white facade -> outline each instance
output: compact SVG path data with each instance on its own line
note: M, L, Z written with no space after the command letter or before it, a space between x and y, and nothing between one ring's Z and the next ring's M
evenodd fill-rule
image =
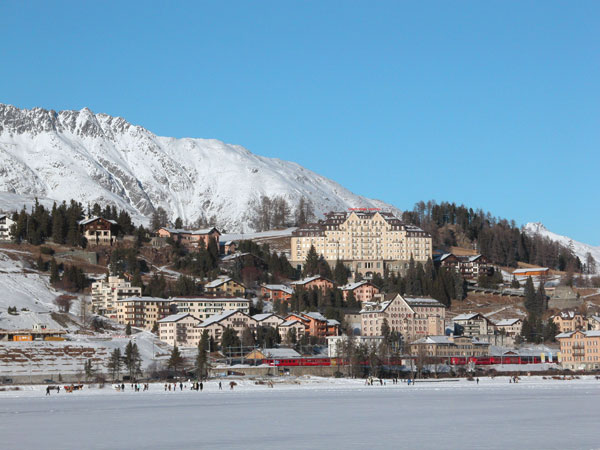
M140 297L142 294L142 288L132 286L130 282L115 276L110 276L107 281L103 280L92 283L91 291L92 299L92 308L95 313L105 315L112 318L116 318L117 312L117 301L123 299L131 297Z
M250 300L242 298L192 298L176 297L171 299L171 304L175 305L178 313L189 313L201 320L205 320L213 316L221 314L225 312L238 310L246 314L250 313Z
M7 215L0 215L0 241L8 241L12 240L11 227L15 222Z

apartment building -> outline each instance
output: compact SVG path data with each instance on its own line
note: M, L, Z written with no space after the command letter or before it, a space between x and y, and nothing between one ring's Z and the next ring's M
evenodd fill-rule
M404 297L399 294L392 294L386 298L382 295L377 296L375 301L365 303L360 313L361 317L361 335L366 336L382 336L383 321L387 321L390 331L398 332L403 336L405 343L429 335L443 335L446 307L438 301L432 298L416 298Z
M472 337L475 336L494 334L496 328L494 323L492 322L486 317L479 313L466 313L455 316L452 320L455 328L456 334Z
M306 313L293 313L286 316L286 321L297 321L303 323L305 328L304 333L311 336L320 337L335 336L340 334L340 323L336 320L328 319L318 312L308 312Z
M194 328L191 338L192 345L197 345L204 331L207 330L210 337L214 339L216 343L220 345L222 336L226 328L233 328L240 337L242 332L247 327L254 330L258 325L257 321L247 314L238 310L234 311L228 311L221 314L212 316Z
M516 336L520 335L522 330L523 320L519 318L513 318L509 319L503 319L498 321L495 325L497 330L502 334L509 336Z
M261 296L266 299L272 301L277 300L284 301L288 301L292 298L293 290L291 287L281 284L266 284L261 286Z
M380 293L379 288L366 279L361 281L348 284L339 288L342 292L344 301L347 301L348 297L351 292L354 296L355 300L361 303L366 302L371 302L374 296Z
M557 328L560 333L564 333L577 330L588 330L588 319L583 315L575 311L564 311L557 314L552 317L553 322L556 324Z
M560 346L560 352L559 359L562 366L567 369L578 370L593 370L600 369L600 331L592 330L588 331L578 330L560 333L556 338L559 342Z
M150 297L128 297L116 301L117 317L117 321L122 324L129 324L135 327L151 330L158 321L170 315L171 315L171 300L162 298Z
M196 333L195 334L193 329L201 323L201 320L187 313L177 314L168 316L158 321L159 327L159 339L167 343L172 346L176 345L181 347L192 346L195 341L194 337Z
M10 216L4 214L0 214L0 241L8 241L12 240L11 227L15 223Z
M221 314L225 312L238 310L246 314L250 313L250 300L237 297L232 298L190 297L174 297L169 300L172 307L178 313L188 313L202 320L206 320L212 316Z
M220 276L214 280L204 285L205 292L217 295L244 296L246 293L246 288L242 284L237 282L231 278L224 276Z
M122 278L114 276L109 276L107 280L102 280L92 283L91 289L92 305L93 312L113 319L117 318L116 302L122 299L132 297L141 297L142 293L142 288L131 286L131 283Z
M215 227L195 230L189 230L165 227L161 227L157 231L158 236L162 238L169 238L178 241L187 246L197 247L202 241L205 247L207 247L211 238L214 240L219 248L219 241L221 234Z
M301 267L304 262L311 246L332 265L338 260L342 261L354 274L359 273L364 275L375 273L383 274L386 269L392 272L400 272L406 269L411 258L418 262L425 262L432 257L432 237L420 228L402 222L391 213L379 211L351 211L349 212L333 212L326 214L324 220L300 228L292 234L290 264Z
M261 314L256 314L251 317L257 321L257 326L264 327L269 327L276 328L283 323L287 321L286 320L273 313L265 313Z
M304 323L298 320L286 320L277 327L280 336L283 343L290 345L293 343L291 339L289 339L290 333L295 337L297 341L303 338L306 332L306 328Z

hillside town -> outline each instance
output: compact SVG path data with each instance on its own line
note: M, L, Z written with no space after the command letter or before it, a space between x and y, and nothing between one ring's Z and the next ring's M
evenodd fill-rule
M442 245L429 232L388 212L369 207L329 213L320 221L238 237L210 225L202 228L185 227L179 219L172 224L156 213L149 228L134 225L126 213L96 205L87 211L75 202L48 210L41 206L0 216L0 251L5 256L1 270L25 283L30 275L46 281L46 293L54 297L46 310L31 311L12 301L8 291L0 312L0 370L3 382L44 380L149 379L196 376L201 379L225 373L253 375L313 374L332 376L409 378L472 375L495 372L600 371L600 293L597 276L520 263L511 268L472 248ZM128 370L121 367L127 350ZM34 293L29 301L43 303Z

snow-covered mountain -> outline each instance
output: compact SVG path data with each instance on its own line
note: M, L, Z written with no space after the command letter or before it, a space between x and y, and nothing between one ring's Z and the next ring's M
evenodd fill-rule
M594 246L576 241L568 237L557 234L550 231L541 223L538 222L534 223L527 223L523 228L526 233L532 235L538 234L551 240L558 242L564 246L572 249L576 256L578 256L582 263L586 263L587 254L590 253L596 261L596 270L600 272L600 246Z
M0 209L13 209L14 205L29 203L34 196L57 201L74 199L83 203L114 204L129 211L137 219L148 218L157 207L162 206L173 219L179 217L190 224L200 217L216 216L218 225L230 231L248 231L251 212L250 205L262 196L283 196L293 208L303 196L313 202L316 214L353 207L370 207L393 208L380 201L370 199L354 194L337 183L292 162L255 155L243 147L209 139L174 138L157 136L140 126L132 125L123 118L94 113L86 108L79 111L56 111L37 108L27 110L0 103L0 194Z

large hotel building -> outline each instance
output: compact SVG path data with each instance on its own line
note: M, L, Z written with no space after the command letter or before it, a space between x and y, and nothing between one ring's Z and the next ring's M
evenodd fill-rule
M304 263L311 245L315 247L317 253L325 258L331 266L339 259L354 273L383 273L385 269L391 272L402 272L407 268L411 257L417 262L425 262L432 257L432 237L417 226L405 224L391 213L379 211L350 211L348 212L333 212L326 214L324 220L300 228L293 233L291 240L291 264L299 267Z

